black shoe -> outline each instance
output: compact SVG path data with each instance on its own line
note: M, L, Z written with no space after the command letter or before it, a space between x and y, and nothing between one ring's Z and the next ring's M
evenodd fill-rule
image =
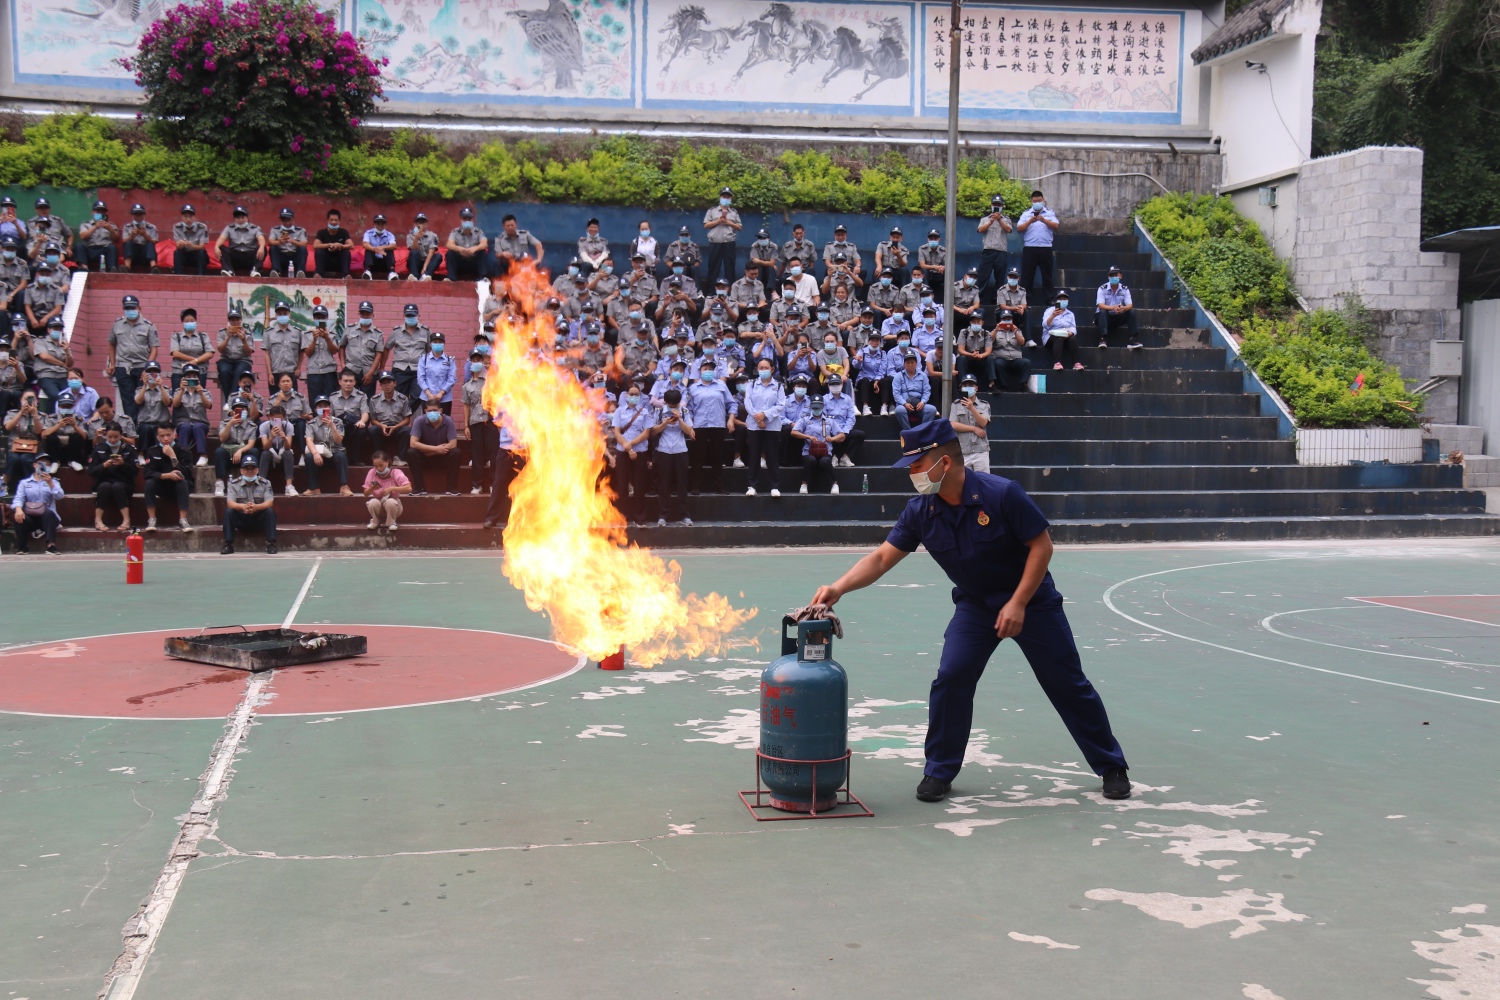
M47 544L46 551L48 554L57 555L61 552L55 544Z
M482 528L488 530L492 530L496 527L497 523L495 520L487 519L482 522Z
M925 776L917 788L916 797L920 800L926 802L935 802L940 801L948 795L951 787L951 782L943 781L930 776Z
M227 555L234 554L235 550L233 544L229 542L224 542L221 547L220 554L223 555Z
M266 546L266 554L277 554L278 548L275 542L269 542Z
M1125 768L1116 767L1106 770L1102 777L1102 792L1105 798L1112 799L1125 799L1131 797L1131 785Z

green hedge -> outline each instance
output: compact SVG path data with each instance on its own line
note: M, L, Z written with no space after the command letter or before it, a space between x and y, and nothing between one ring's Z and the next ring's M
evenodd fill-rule
M1370 426L1415 427L1425 398L1408 392L1400 372L1371 353L1361 338L1358 306L1339 311L1323 309L1279 319L1251 318L1242 329L1241 355L1261 379L1288 401L1302 427L1341 428ZM1350 390L1361 373L1365 381L1358 393Z
M296 191L355 193L386 200L462 198L618 205L646 208L697 208L714 202L721 186L733 186L739 206L757 212L808 210L886 214L940 214L944 208L944 178L939 172L913 164L897 153L839 159L818 151L750 154L727 146L665 142L632 136L550 143L527 140L443 148L416 132L368 133L365 143L335 152L325 170L308 180L300 163L282 155L191 144L174 147L155 141L145 129L86 114L51 116L25 128L21 141L0 141L0 185L134 188L178 192L194 188L281 193ZM973 218L987 211L993 194L1002 194L1009 212L1017 215L1027 206L1029 188L992 160L972 158L959 163L958 211Z

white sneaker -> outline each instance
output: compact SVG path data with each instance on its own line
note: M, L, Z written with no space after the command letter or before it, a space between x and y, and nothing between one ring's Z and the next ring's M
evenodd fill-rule
M185 517L179 519L179 527L183 532L190 533L194 531L195 529Z
M226 494L226 483L222 480L216 480L214 490L214 497L224 497Z
M736 457L732 463L732 467L737 469L741 469L745 468L743 460L739 457Z
M480 495L482 492L482 488L479 486L475 486L470 490L471 495Z
M745 496L756 496L757 492L754 487L751 487L746 490Z
M763 456L760 460L760 468L763 470L767 469L766 459Z
M249 276L253 278L262 276L258 269L252 268L250 272Z
M149 517L147 522L146 531L153 532L157 530L157 523L155 517Z
M808 493L808 488L806 483L802 483L799 488L799 493L804 495Z
M373 531L378 528L378 523L376 519L372 518L367 525L367 530Z
M82 472L83 470L81 463L74 461L68 462L70 469L76 472Z
M393 271L388 274L387 281L394 281L398 280L397 274Z
M200 468L206 467L208 463L206 456L200 455L195 463L195 467Z
M1038 346L1036 340L1029 339L1025 342L1025 346L1029 348L1034 348Z
M432 275L424 273L421 277L419 281L429 281L433 280Z
M838 484L834 483L831 487L830 492L831 494L836 495L840 492Z
M388 534L394 534L397 530L398 526L396 522L392 521L386 526L386 530Z
M233 270L225 269L221 271L221 276L233 278L234 276Z
M862 409L862 415L867 416L873 416L872 408L867 405Z
M402 457L398 457L393 460L392 465L398 468L404 468L408 467L408 463Z
M292 497L298 496L298 492L292 483L287 483L285 489L285 496Z
M770 496L779 498L781 496L781 492L777 489L773 488L771 491Z
M372 275L369 270L363 270L361 277L366 280L372 280Z
M419 277L415 274L409 274L407 278L408 281L417 281Z
M306 274L304 270L296 270L296 278L301 279L306 277Z
M659 518L657 524L658 527L667 527L667 522L665 518Z

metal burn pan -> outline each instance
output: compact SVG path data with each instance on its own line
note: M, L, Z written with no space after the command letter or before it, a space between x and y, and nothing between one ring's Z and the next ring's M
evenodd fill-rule
M308 632L282 628L251 630L243 626L210 626L194 636L173 636L164 641L164 654L174 658L253 672L361 656L367 653L367 637L359 635ZM239 632L208 634L210 628L240 628Z

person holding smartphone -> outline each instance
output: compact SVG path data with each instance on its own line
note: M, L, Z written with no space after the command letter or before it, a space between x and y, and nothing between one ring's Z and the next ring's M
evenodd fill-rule
M30 476L18 483L11 505L15 522L16 553L28 554L31 540L35 537L45 539L47 554L60 554L55 542L60 521L56 507L57 500L65 494L56 477L57 464L44 458L35 463Z
M1057 216L1046 206L1043 191L1033 190L1030 195L1031 205L1018 219L1015 228L1023 234L1023 247L1020 272L1020 288L1030 288L1039 271L1042 287L1041 301L1051 300L1053 293L1053 248L1056 233L1060 224Z
M650 430L657 438L655 459L659 505L658 527L664 527L669 523L691 526L692 522L688 514L686 498L689 467L688 444L696 436L691 420L685 413L682 404L682 391L676 387L665 391L662 397L663 405L658 421Z
M17 407L6 412L3 425L8 441L8 447L4 475L4 482L7 493L13 493L21 480L31 475L41 452L41 433L45 422L38 408L36 392L26 389L20 396Z

